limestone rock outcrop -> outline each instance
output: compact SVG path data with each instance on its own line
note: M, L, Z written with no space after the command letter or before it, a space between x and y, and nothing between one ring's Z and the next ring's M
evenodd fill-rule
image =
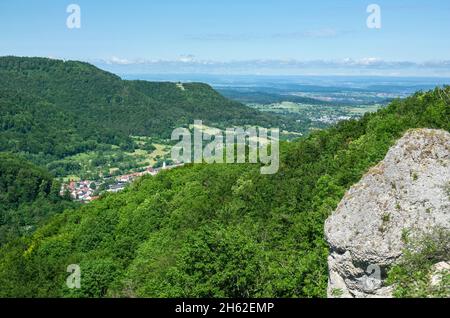
M392 293L391 287L385 286L384 281L389 267L399 259L404 248L404 235L417 236L432 230L436 227L450 229L450 133L442 130L418 129L409 131L391 148L383 161L373 168L355 185L347 192L336 210L325 223L325 235L330 247L328 297L390 297Z

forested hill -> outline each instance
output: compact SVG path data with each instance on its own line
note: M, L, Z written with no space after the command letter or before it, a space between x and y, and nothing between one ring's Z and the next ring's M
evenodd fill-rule
M59 193L60 189L60 184L54 180L53 176L43 169L35 166L28 162L7 153L0 153L0 246L6 242L20 235L26 235L33 232L36 226L44 222L51 216L64 210L77 205L69 200L60 197Z
M209 297L325 297L328 277L327 259L329 248L324 239L324 221L336 207L347 189L360 180L364 173L383 159L391 146L409 129L423 127L450 130L450 88L415 94L405 100L398 100L376 113L365 115L362 119L343 122L329 129L315 132L306 138L281 145L280 170L276 175L261 175L257 165L194 165L163 172L155 177L144 177L120 194L108 195L75 211L68 211L53 217L49 223L37 230L33 237L11 242L0 249L0 296L45 297ZM81 288L74 290L66 288L67 268L71 264L79 264L81 271ZM407 272L407 276L416 277L415 273Z
M194 83L187 84L165 83L156 83L140 81L125 81L114 75L82 62L55 60L42 58L0 57L0 151L8 151L35 154L49 157L47 161L98 148L102 144L117 145L126 149L131 147L130 135L152 136L168 138L175 127L190 125L194 119L202 120L207 124L220 127L249 124L253 125L282 127L278 117L253 110L239 103L228 100L219 94L206 84Z

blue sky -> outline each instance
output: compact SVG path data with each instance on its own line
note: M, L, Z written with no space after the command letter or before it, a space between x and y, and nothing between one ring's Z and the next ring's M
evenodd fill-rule
M280 73L348 73L406 75L450 75L450 2L442 0L320 0L313 1L293 0L133 0L123 1L88 0L0 0L0 55L41 56L89 61L130 72L141 70L152 72L199 71L203 72ZM366 20L368 16L366 9L371 2L381 6L382 29L367 29ZM66 7L73 2L81 7L81 29L69 29L66 25Z

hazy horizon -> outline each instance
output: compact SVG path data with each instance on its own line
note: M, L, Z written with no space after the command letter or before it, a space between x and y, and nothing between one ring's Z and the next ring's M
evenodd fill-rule
M373 7L367 0L339 1L325 0L313 3L295 0L277 1L273 0L212 2L204 0L151 2L139 0L133 1L133 6L95 1L79 0L74 3L78 9L79 26L71 25L73 11L67 2L17 0L0 2L0 28L9 31L0 33L0 55L37 56L87 61L115 73L136 74L163 74L181 73L185 74L270 75L345 76L450 77L450 41L445 41L450 25L450 3L437 0L426 1L412 0L408 2L381 0L375 2L379 25L370 25Z

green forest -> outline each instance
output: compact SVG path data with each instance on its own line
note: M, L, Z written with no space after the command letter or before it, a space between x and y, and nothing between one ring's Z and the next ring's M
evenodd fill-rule
M0 176L0 203L7 205L9 211L1 221L14 227L45 222L31 235L24 235L10 239L0 247L0 297L326 297L328 247L324 239L324 221L336 207L347 189L359 180L366 171L383 159L388 150L407 130L422 127L450 130L450 87L417 93L408 99L394 101L387 107L360 119L342 122L328 129L314 132L299 141L281 143L280 170L276 175L260 175L258 165L239 164L223 165L190 165L161 173L155 177L143 177L119 194L108 194L88 205L60 210L67 202L56 198L51 179L41 168L33 168L29 173L37 182L28 182L27 175L17 171L28 164L10 157ZM43 158L60 157L79 151L78 147L96 147L103 143L126 144L128 135L157 131L161 137L171 125L191 120L191 100L202 99L211 112L205 111L205 118L212 122L238 123L232 118L242 118L244 110L232 102L218 113L214 111L215 100L222 99L203 84L189 84L184 91L171 84L151 84L143 82L126 82L81 63L73 63L67 69L62 61L34 60L29 65L13 58L0 59L0 90L1 120L0 149L19 153L24 151ZM71 264L79 264L82 272L81 289L68 289L66 285L67 267ZM36 220L30 210L20 207L40 200L49 205L47 216ZM91 117L81 119L85 104L81 100L91 100L96 107ZM5 77L5 73L23 82L23 92L13 87ZM168 99L186 107L163 110ZM405 279L402 269L397 268L392 278ZM11 102L23 107L20 112L13 108ZM124 106L135 105L135 111L130 111ZM62 112L63 105L74 112ZM17 181L11 181L11 176L20 175ZM90 81L81 80L87 72ZM177 116L162 116L163 111ZM76 79L64 81L57 77Z
M60 185L49 172L13 155L6 153L0 153L0 246L3 244L20 236L26 236L34 232L35 229L53 215L64 211L77 205L66 198L60 196Z
M295 120L276 115L263 113L227 99L205 84L197 83L179 84L162 82L126 81L113 74L103 71L88 63L37 58L0 57L0 151L12 152L41 166L46 166L53 173L60 175L69 175L79 170L77 163L66 159L82 153L93 152L102 153L119 148L123 151L133 151L137 146L131 136L143 136L169 140L174 127L187 127L196 120L202 120L207 125L222 128L249 125L258 125L264 127L277 127L294 131L300 126Z

